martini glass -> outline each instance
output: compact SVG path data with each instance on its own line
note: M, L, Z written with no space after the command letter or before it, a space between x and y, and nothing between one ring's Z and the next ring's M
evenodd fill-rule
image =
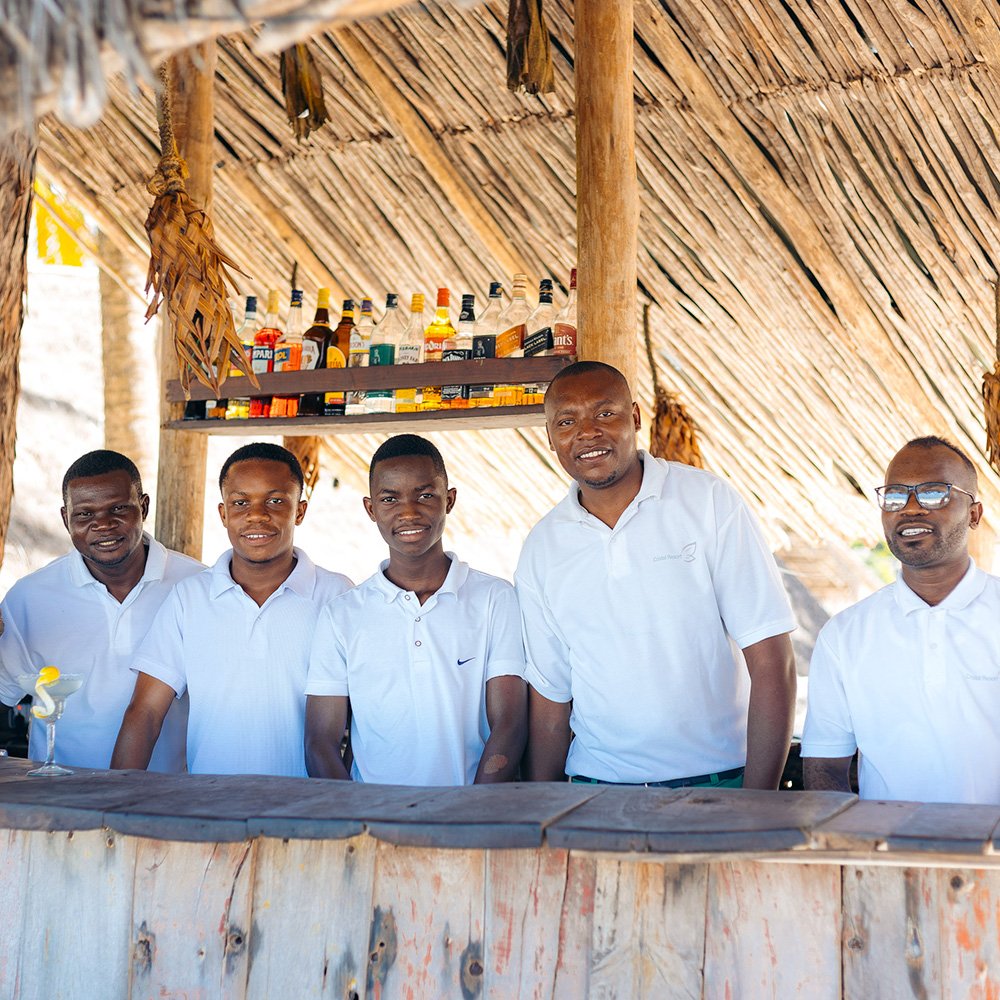
M54 764L55 732L56 723L63 713L66 699L80 688L83 682L83 674L62 673L54 684L47 686L47 690L54 703L54 710L50 715L36 721L44 721L46 725L47 745L46 760L42 766L27 772L27 776L57 776L73 774L73 770ZM34 692L38 674L24 674L16 678L25 691Z

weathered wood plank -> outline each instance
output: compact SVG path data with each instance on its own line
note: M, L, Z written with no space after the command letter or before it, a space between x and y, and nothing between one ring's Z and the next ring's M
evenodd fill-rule
M558 940L558 960L552 1000L576 1000L590 995L590 958L593 929L597 859L591 856L570 852L566 881L566 888L559 925Z
M841 911L839 866L765 864L744 862L710 865L705 960L705 996L771 998L808 997L812 1000L841 1000ZM857 996L875 996L871 992Z
M21 997L51 1000L77 1000L89 984L101 984L102 1000L124 1000L128 996L131 904L136 855L135 842L98 830L79 832L30 834L27 874L30 902L25 907L18 977Z
M364 996L367 971L376 843L371 837L323 842L263 838L257 847L247 1000L272 1000L279 997L344 999Z
M29 897L28 889L29 859L30 842L34 835L26 831L2 830L0 834L0 897L3 901L4 917L0 921L0 997L16 997L19 980L20 960L24 940L25 914Z
M131 902L132 970L130 1000L156 1000L161 997L238 998L246 997L251 922L251 899L253 880L253 845L249 843L179 843L148 839L137 839L134 894Z
M946 870L939 869L932 873L937 879L936 903L941 916L941 970L948 998L990 998L1000 996L1000 871L967 869Z
M377 848L373 919L369 951L368 996L383 1000L477 996L481 993L485 960L483 952L484 928L485 857L482 851L460 850L445 851L380 844Z

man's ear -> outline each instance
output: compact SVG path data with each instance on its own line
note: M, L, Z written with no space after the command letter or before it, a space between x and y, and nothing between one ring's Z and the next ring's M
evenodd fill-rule
M145 521L148 515L150 504L150 498L148 494L142 494L140 501L140 507L143 521Z
M295 523L296 527L301 524L305 516L308 505L308 501L304 499L300 499L297 503Z
M450 513L455 505L457 491L455 487L450 487L447 492L446 509L446 513Z
M66 508L64 505L60 510L62 521L68 532L69 531L68 518Z
M363 497L363 503L364 507L370 519L375 522L374 506L370 497Z
M632 403L632 414L635 429L637 433L641 428L641 417L637 401Z
M218 510L222 524L225 526L227 525L226 509L224 503L220 501L218 505Z
M978 527L983 515L983 506L981 502L977 501L970 505L969 527L974 530Z

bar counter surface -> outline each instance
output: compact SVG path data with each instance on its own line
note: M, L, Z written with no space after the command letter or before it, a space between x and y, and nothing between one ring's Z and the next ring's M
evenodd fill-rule
M27 778L27 761L0 758L0 997L27 998L371 998L687 998L996 997L1000 992L1000 807L863 802L840 793L680 790L544 784L428 789L265 777L181 776L82 770L66 778Z

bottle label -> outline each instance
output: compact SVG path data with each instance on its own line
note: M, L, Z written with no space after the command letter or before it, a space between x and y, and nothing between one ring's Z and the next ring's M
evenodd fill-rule
M391 365L395 363L395 348L393 344L389 343L379 343L371 346L369 352L369 363L371 366L384 365Z
M255 345L252 349L251 362L253 371L258 374L267 373L273 371L274 355L273 347L266 345Z
M551 327L544 327L532 333L526 337L523 346L523 352L525 357L537 355L549 350L551 350L553 342L553 332Z
M277 372L285 371L291 356L291 347L287 344L283 344L274 349L273 371Z
M440 361L443 347L443 337L425 337L424 346L424 353L425 361Z
M476 359L481 358L489 358L491 359L496 357L496 341L497 339L495 335L482 335L474 337L473 344L472 357Z
M418 344L403 344L398 349L395 364L406 364L419 363L421 355L421 346Z
M314 370L319 366L320 356L321 354L319 345L315 341L309 340L304 340L302 347L302 355L301 368L304 370Z
M557 322L554 327L552 352L556 355L568 355L575 356L577 352L577 330L575 326L570 324Z
M525 324L519 324L498 334L496 338L496 357L508 357L523 349L526 329Z
M324 413L333 413L330 415L342 415L345 402L345 391L324 392ZM347 364L345 356L339 348L331 345L327 350L326 365L327 369L346 368Z
M441 387L441 396L442 402L469 398L469 385L446 385ZM443 352L442 361L445 362L470 360L473 352L469 349L449 349Z

